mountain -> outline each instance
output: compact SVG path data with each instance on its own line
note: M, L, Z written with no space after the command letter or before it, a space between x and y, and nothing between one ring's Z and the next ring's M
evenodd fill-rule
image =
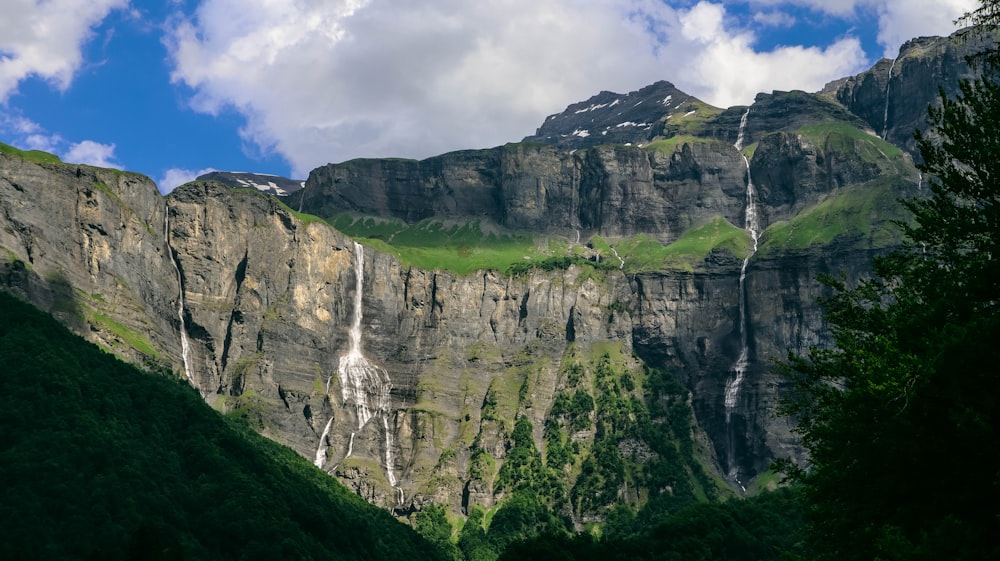
M578 527L605 519L618 502L657 513L772 485L769 464L776 456L806 461L787 420L773 413L785 381L771 372L771 359L829 343L817 299L826 292L814 279L822 272L856 278L869 272L872 258L900 243L892 220L905 218L897 199L920 196L924 187L903 131L924 118L915 109L934 102L938 84L954 92L956 78L970 73L961 56L975 47L958 37L911 40L897 58L813 92L760 93L750 107L711 108L663 81L627 95L602 93L549 119L528 140L490 149L448 153L427 160L363 159L318 167L298 192L279 198L205 179L180 187L163 199L144 176L7 153L0 160L0 286L29 300L120 357L187 378L213 407L242 417L263 434L295 450L372 502L405 515L437 503L462 516L503 505L525 490L542 499Z
M703 120L719 113L719 110L679 90L669 82L661 81L625 95L604 91L585 101L570 105L563 113L549 116L535 134L525 138L525 142L542 142L570 150L602 144L641 145L655 138L680 132Z
M286 196L301 190L304 186L304 181L290 179L273 175L243 172L221 171L213 171L196 177L197 181L216 181L234 188L253 188L263 193L281 196Z

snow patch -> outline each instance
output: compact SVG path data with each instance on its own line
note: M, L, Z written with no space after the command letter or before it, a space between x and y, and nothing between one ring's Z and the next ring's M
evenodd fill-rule
M668 105L672 99L672 95L667 95L661 102L661 104L666 105Z
M603 108L608 106L609 104L605 103L603 104L593 104L586 108L574 111L576 115L577 114L588 112Z
M622 123L615 125L617 128L624 127L645 127L649 125L648 123L638 123L630 121L627 121Z
M590 136L590 132L588 130L582 129L575 129L572 134L573 136L577 136L581 138L585 138L589 136Z
M687 112L684 116L686 117L696 113L697 111L695 110L694 110Z

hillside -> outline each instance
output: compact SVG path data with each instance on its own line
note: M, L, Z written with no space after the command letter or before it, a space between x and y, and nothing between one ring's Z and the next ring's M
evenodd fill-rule
M0 355L4 363L0 386L4 401L0 414L0 556L5 559L379 559L438 559L436 551L407 527L368 504L290 450L260 436L232 415L228 419L210 409L186 383L143 372L96 348L38 310L5 293L0 293Z

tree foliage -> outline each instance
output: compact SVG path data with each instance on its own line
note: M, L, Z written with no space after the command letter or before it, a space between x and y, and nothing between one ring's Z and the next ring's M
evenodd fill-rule
M0 291L0 482L0 559L392 559L442 559L438 551L409 528L363 500L297 454L253 432L244 422L224 417L206 405L188 384L139 371L74 335L50 317Z
M962 83L959 95L930 110L933 135L916 134L923 161L919 168L930 180L930 196L905 202L913 221L900 225L908 241L902 249L876 260L873 277L850 285L843 279L825 278L836 294L824 301L825 317L832 330L834 347L813 350L805 357L791 356L784 366L795 382L795 388L785 401L785 411L798 417L798 429L811 456L811 466L804 470L786 464L786 472L804 484L804 497L809 507L810 539L818 559L980 559L1000 557L998 505L1000 478L996 431L1000 353L1000 164L1000 81L993 57L987 56L984 75L979 81ZM995 1L983 5L995 9Z

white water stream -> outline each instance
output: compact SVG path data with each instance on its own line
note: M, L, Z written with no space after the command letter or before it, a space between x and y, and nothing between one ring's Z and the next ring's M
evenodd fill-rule
M892 73L898 57L892 63L887 74L887 81L885 91L885 101L883 123L883 129L881 137L883 140L886 138L888 129L889 96Z
M332 416L326 425L321 437L315 458L314 463L318 468L322 469L327 457L327 439L334 419Z
M370 362L363 354L361 348L361 327L363 316L364 262L363 245L355 243L355 286L353 319L349 332L349 351L339 358L338 371L344 403L354 405L357 417L357 427L356 432L360 432L373 417L381 416L385 442L384 458L387 478L391 486L402 495L402 490L397 488L397 480L393 471L393 451L394 447L393 434L389 425L389 416L391 381L385 370ZM355 433L352 433L346 457L352 454Z
M727 459L730 476L745 490L739 479L739 469L732 460L735 453L735 436L732 424L732 414L738 402L739 395L748 365L749 356L746 284L747 269L750 260L757 251L760 232L760 227L756 203L756 194L752 179L748 157L741 154L744 160L747 172L745 220L745 228L750 235L753 243L751 250L742 262L738 286L739 312L740 354L731 368L733 375L727 381L724 394L724 400L727 428ZM744 133L750 110L749 106L741 119L737 140L734 146L738 151L743 151Z
M610 248L613 253L620 263L619 268L622 269L624 268L624 261L618 253L614 247L609 245Z
M179 325L182 353L182 359L186 377L193 385L194 383L190 361L190 345L186 328L184 314L185 307L184 298L183 279L178 264L175 259L170 241L169 214L169 209L165 208L164 227L164 236L168 255L176 276L178 284L178 305L177 314L179 321Z

